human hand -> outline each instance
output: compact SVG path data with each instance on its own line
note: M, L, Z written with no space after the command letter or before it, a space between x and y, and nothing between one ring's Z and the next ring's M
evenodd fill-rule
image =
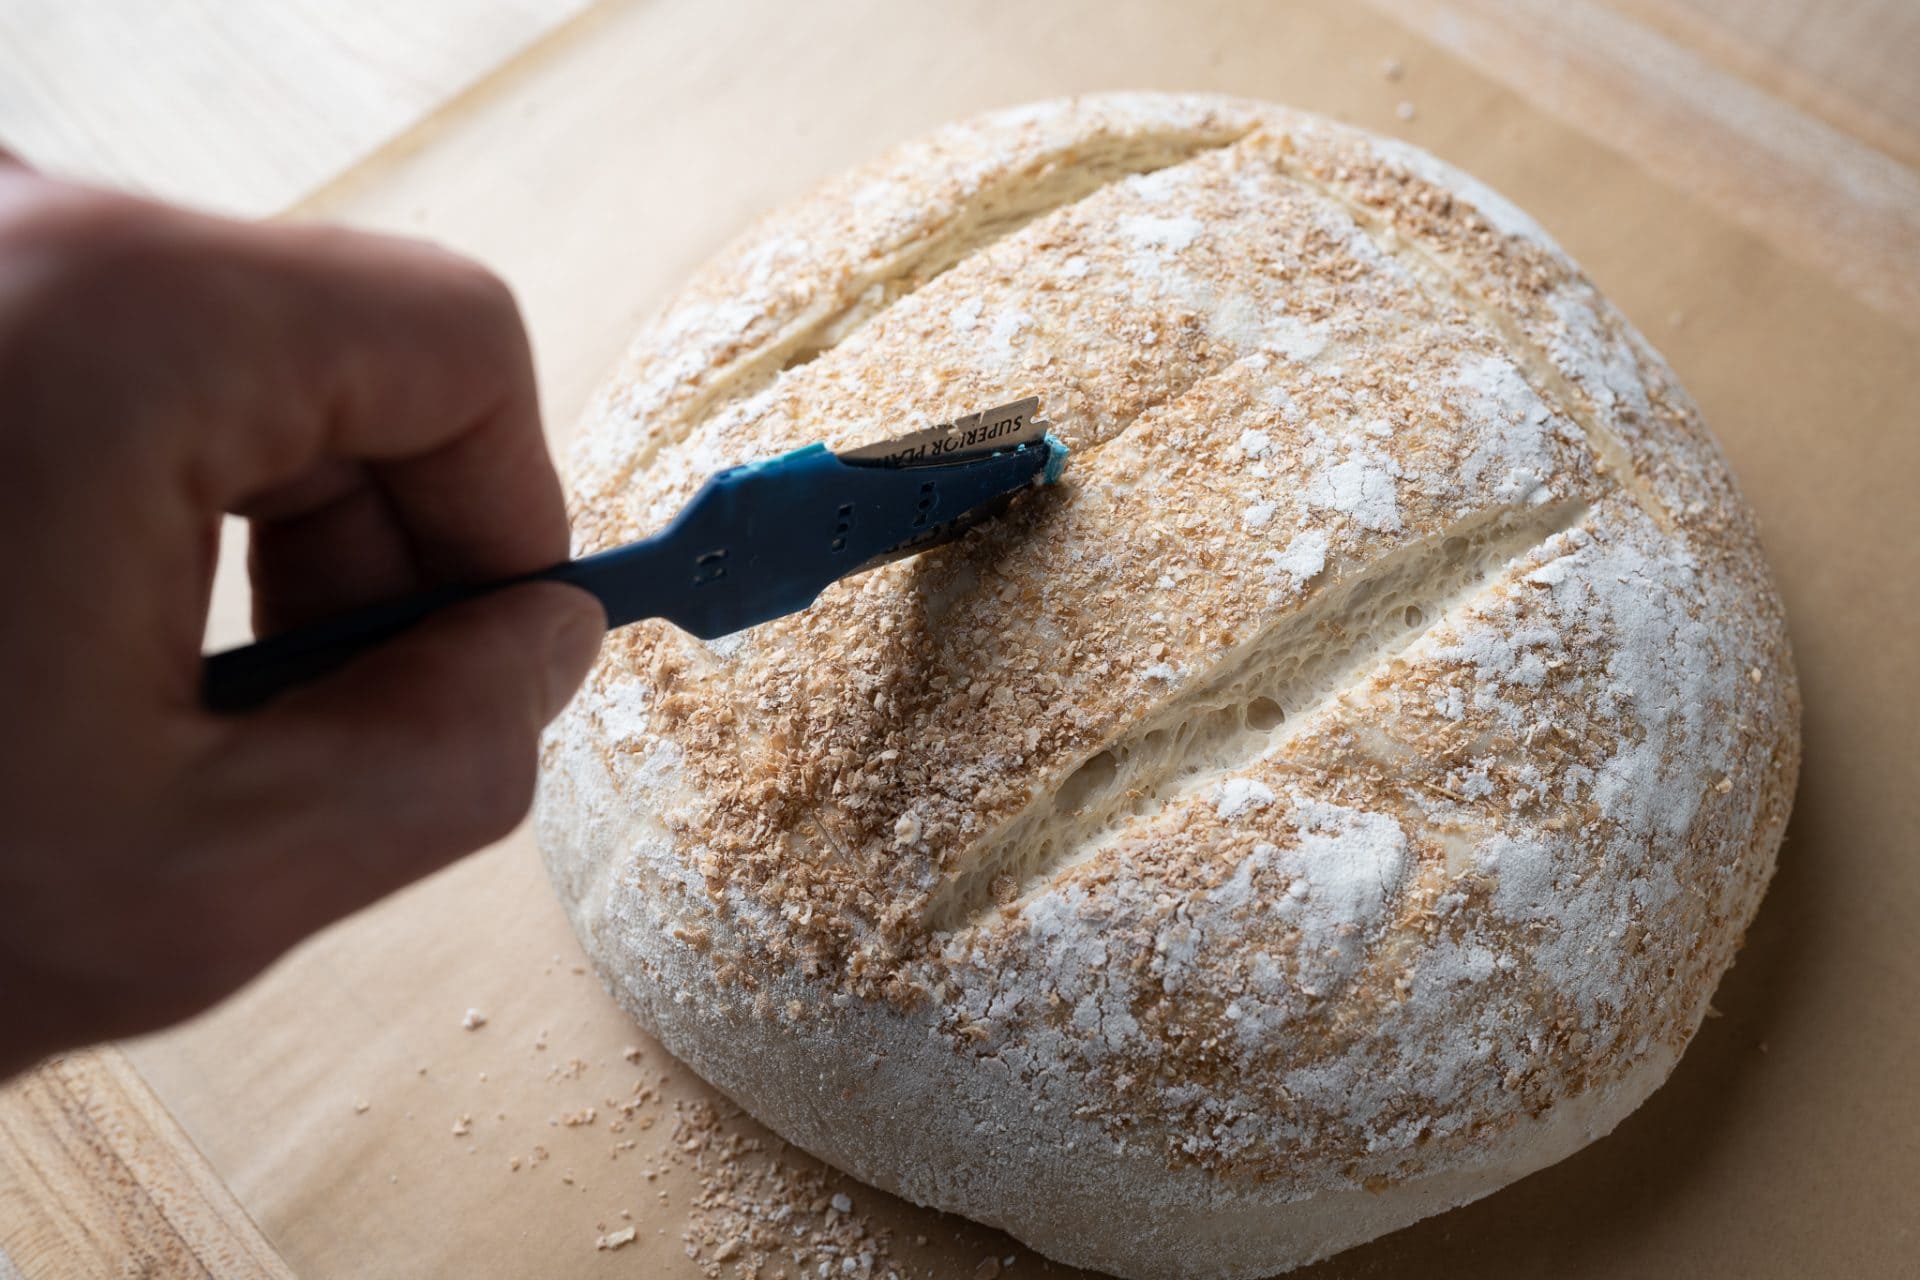
M310 931L511 830L531 801L538 732L570 696L596 654L603 618L594 599L562 584L521 585L445 612L332 675L243 717L215 717L198 706L201 646L222 513L248 518L256 629L267 634L439 583L516 575L563 559L568 539L562 496L540 432L530 355L512 296L479 266L421 245L321 228L238 224L51 181L0 159L0 584L8 613L0 644L0 1078L58 1049L155 1028L209 1006Z

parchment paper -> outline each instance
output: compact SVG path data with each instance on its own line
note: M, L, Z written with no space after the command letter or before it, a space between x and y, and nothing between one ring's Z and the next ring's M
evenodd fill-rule
M1411 138L1492 183L1538 216L1672 361L1707 413L1761 517L1791 616L1806 704L1806 769L1779 875L1717 1008L1670 1083L1608 1140L1510 1189L1324 1264L1313 1276L1910 1275L1920 1175L1920 890L1915 735L1920 366L1913 335L1385 22L1332 3L1156 6L842 3L717 5L656 0L609 6L311 202L306 212L432 236L487 259L519 289L539 350L550 422L562 432L644 313L745 219L905 136L985 107L1098 87L1216 89L1291 102ZM713 1095L636 1032L579 964L526 833L316 938L223 1008L182 1030L130 1046L134 1061L295 1269L317 1276L693 1276L726 1244L690 1202L716 1149L676 1122ZM998 1233L921 1211L838 1178L793 1208L802 1243L829 1230L877 1275L962 1276L1065 1274ZM726 1125L764 1148L742 1159L811 1167L748 1122ZM219 615L230 627L242 598L230 571L222 580ZM631 1225L633 1243L603 1251L595 1240Z

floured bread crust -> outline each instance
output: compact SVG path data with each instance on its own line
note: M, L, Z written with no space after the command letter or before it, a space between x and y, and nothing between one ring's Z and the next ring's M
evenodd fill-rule
M1134 1277L1260 1276L1303 1263L1490 1191L1603 1135L1661 1082L1696 1029L1770 878L1798 770L1798 698L1781 610L1748 513L1700 416L1666 366L1524 213L1420 151L1282 108L1222 98L1122 95L1039 104L950 127L851 174L736 241L642 336L584 424L572 471L579 552L649 533L718 468L819 440L846 447L1034 391L1074 452L1064 480L958 544L834 586L812 610L709 645L653 622L613 634L588 686L547 738L538 830L581 939L616 995L676 1054L787 1138L882 1188L1004 1227L1049 1256Z

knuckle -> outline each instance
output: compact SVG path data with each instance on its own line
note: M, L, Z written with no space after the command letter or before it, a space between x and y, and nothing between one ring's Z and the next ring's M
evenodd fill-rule
M436 247L430 251L440 258L438 266L443 286L450 294L454 305L476 329L489 349L489 358L517 357L527 346L517 298L505 280L480 262Z
M518 303L510 287L503 278L477 260L456 255L449 255L453 269L466 288L471 290L475 299L489 314L513 316L517 319Z
M385 238L386 247L413 268L417 278L444 293L462 313L507 330L509 324L516 337L520 331L518 302L505 280L478 260L432 242L399 238ZM381 238L335 229L330 234L355 237L363 242L378 242Z
M31 176L9 182L0 197L0 246L17 253L55 254L91 251L127 241L151 209L144 202L122 194Z
M54 358L76 348L84 350L110 343L122 332L151 325L155 312L171 305L181 279L179 264L169 259L177 240L173 215L143 201L120 194L38 179L23 184L0 184L0 338L17 355ZM100 305L110 295L113 305Z
M505 367L512 372L531 359L517 299L505 281L477 263L469 264L467 288L471 290L475 301L475 313L484 324L488 342L498 357L509 362Z

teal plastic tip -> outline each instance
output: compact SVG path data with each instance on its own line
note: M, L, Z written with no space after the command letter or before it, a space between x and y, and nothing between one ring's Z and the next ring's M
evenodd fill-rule
M1049 452L1042 473L1042 482L1049 485L1057 482L1064 470L1070 451L1066 444L1049 431L1043 436Z
M776 470L794 463L801 459L828 452L825 442L815 442L772 457L753 460L737 465L729 470L740 474Z

